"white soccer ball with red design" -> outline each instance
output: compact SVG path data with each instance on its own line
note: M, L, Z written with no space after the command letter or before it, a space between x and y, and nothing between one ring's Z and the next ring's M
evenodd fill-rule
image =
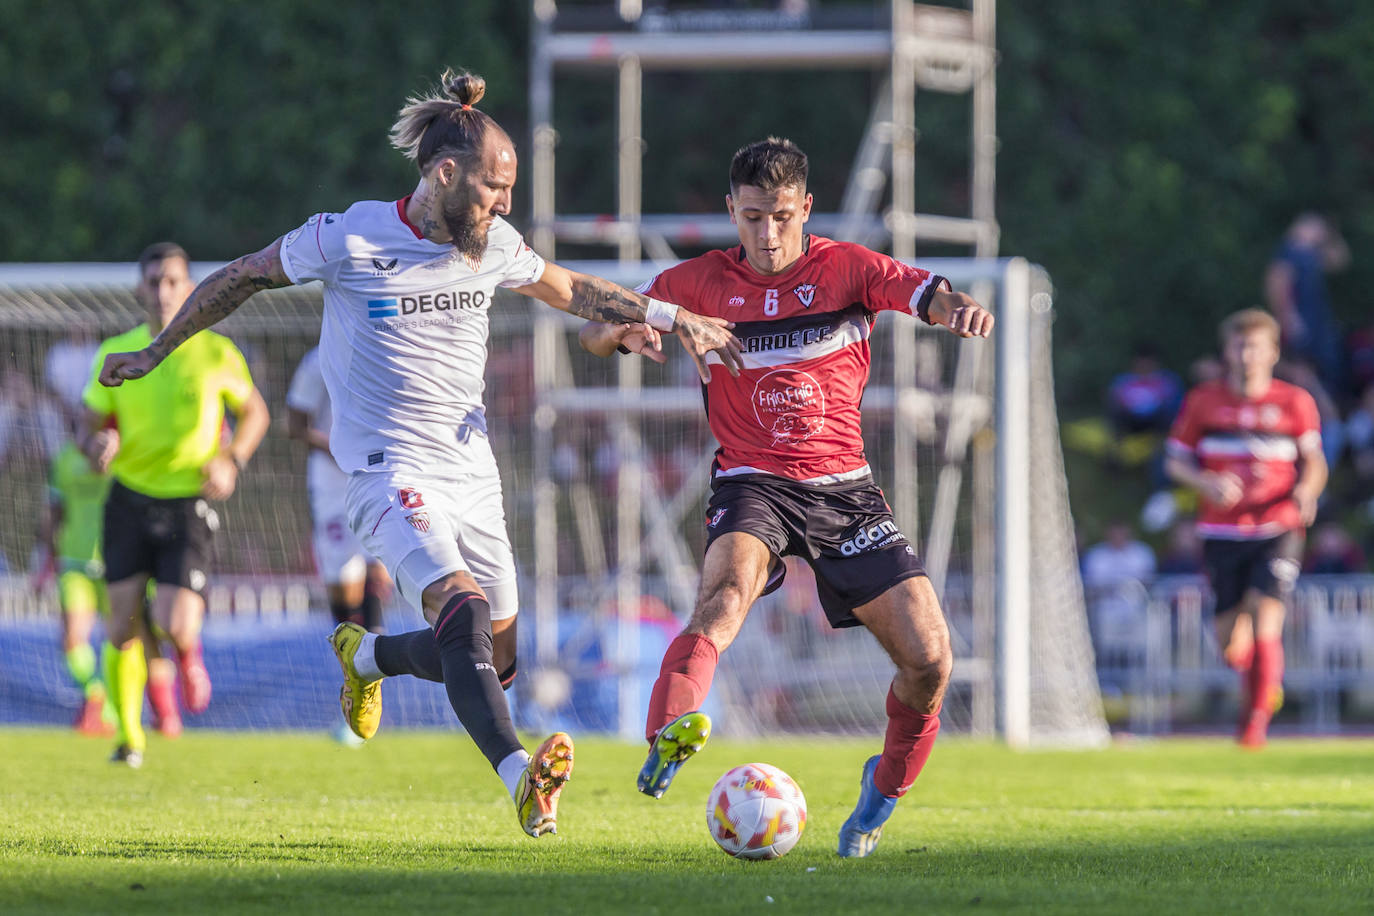
M762 763L752 763L732 768L717 781L708 798L706 810L707 826L715 842L731 856L748 859L771 859L783 856L796 845L805 827L807 812L804 795L791 777L777 767Z

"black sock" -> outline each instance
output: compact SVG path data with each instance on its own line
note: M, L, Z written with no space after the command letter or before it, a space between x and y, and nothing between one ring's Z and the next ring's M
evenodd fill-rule
M452 598L441 611L435 625L435 637L443 667L444 681L451 705L465 729L494 768L510 754L522 749L515 732L498 674L494 667L489 603L482 596L472 593L460 593Z
M347 603L342 601L334 601L330 600L330 607L331 615L337 623L344 623L348 622L361 623L361 621L355 613L355 609Z
M427 628L396 635L379 635L374 645L374 655L377 668L388 676L407 674L430 681L444 683L443 671L438 647L432 629Z

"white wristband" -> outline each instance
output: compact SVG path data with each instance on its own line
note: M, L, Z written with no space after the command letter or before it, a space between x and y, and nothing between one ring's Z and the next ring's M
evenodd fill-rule
M646 307L645 323L659 331L667 333L673 330L679 308L676 304L667 303L650 297Z

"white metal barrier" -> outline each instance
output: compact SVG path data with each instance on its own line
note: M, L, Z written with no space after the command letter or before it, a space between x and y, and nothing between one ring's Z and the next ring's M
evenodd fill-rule
M1226 709L1221 718L1208 701L1239 690L1240 677L1224 664L1213 630L1213 595L1201 576L1168 576L1147 585L1137 581L1088 592L1088 606L1104 696L1120 698L1127 709L1124 725L1134 733L1155 734L1172 732L1185 720L1193 724L1229 726L1234 702L1210 703ZM1357 719L1367 726L1374 713L1374 574L1303 576L1291 600L1284 634L1286 702L1303 732L1337 733Z

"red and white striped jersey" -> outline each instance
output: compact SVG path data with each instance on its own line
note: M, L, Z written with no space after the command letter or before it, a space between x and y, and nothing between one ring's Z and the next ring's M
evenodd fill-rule
M1235 392L1223 381L1208 382L1194 388L1188 395L1166 442L1170 455L1195 460L1203 470L1229 472L1240 479L1245 493L1237 504L1226 509L1201 500L1198 529L1203 537L1238 540L1270 538L1302 526L1299 509L1292 496L1302 456L1321 450L1320 419L1314 399L1303 388L1275 379L1262 397L1248 398Z
M735 379L711 353L712 380L705 388L708 423L719 444L714 465L715 476L767 473L806 483L825 484L861 478L869 474L860 427L860 404L870 371L869 337L878 311L888 309L913 314L928 322L928 305L935 290L946 284L945 279L855 244L808 236L805 254L784 274L764 276L749 266L740 247L710 252L664 271L643 288L650 296L682 305L702 315L722 317L735 322L734 333L742 343L744 368Z

